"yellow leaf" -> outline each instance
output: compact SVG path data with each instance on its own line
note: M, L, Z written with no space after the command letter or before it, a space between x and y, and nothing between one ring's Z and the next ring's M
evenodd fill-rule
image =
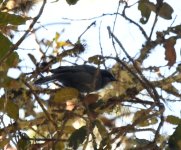
M56 33L55 38L54 38L56 42L57 42L60 37L60 35L57 31Z
M72 46L72 44L68 41L61 41L56 43L56 45L57 43L56 48L58 48L66 46Z

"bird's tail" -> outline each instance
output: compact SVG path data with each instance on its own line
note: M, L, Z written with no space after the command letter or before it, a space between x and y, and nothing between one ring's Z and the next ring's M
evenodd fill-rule
M44 84L49 82L55 80L55 76L46 76L48 77L43 77L39 79L34 82L36 84Z

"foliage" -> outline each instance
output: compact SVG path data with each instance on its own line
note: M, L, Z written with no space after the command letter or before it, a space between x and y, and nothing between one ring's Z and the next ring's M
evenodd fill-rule
M180 71L181 70L177 60L178 54L176 47L180 41L181 35L181 24L172 25L161 31L157 30L156 26L159 20L167 21L171 20L174 9L169 3L159 0L152 2L148 0L140 0L133 5L126 1L122 0L118 1L118 11L112 14L105 14L92 18L83 19L92 22L82 34L78 36L76 42L61 39L62 34L57 32L52 40L44 38L40 41L36 36L35 40L39 46L39 50L35 49L42 54L40 62L36 57L36 53L26 54L35 66L32 72L24 72L23 68L20 64L23 60L19 58L23 52L20 52L20 45L31 35L38 34L39 28L35 28L38 20L41 16L47 1L43 0L38 14L34 17L29 17L28 12L39 1L35 0L30 2L26 0L21 1L13 1L13 6L8 8L9 0L1 1L0 24L0 87L2 92L0 100L0 148L6 148L12 144L19 149L75 149L80 148L85 149L89 148L96 149L176 149L181 149L181 142L180 132L181 124L179 115L164 114L168 109L168 104L171 105L176 102L180 105L180 96L179 88L181 80ZM101 92L83 94L76 90L68 87L64 88L56 82L42 86L38 86L34 85L34 81L40 76L47 74L52 66L66 62L72 64L76 64L86 50L86 45L82 37L91 27L96 26L96 22L107 16L115 18L111 27L108 24L107 28L112 46L112 55L108 56L103 54L107 49L100 46L101 54L93 54L83 63L89 63L98 67L106 66L107 62L115 62L111 70L117 80L111 87L107 87ZM142 43L137 55L133 56L125 46L125 44L116 33L115 27L119 22L118 17L121 17L134 27L141 33L144 38L144 42ZM160 63L153 67L150 61L148 66L144 68L144 62L148 60L153 54L158 52L154 49L164 50L164 56L157 58L168 62L163 67ZM130 18L127 14L131 9L136 8L141 15L139 21ZM164 128L164 124L177 126L171 135L162 133L160 129ZM8 71L13 68L18 69L21 73L17 79L8 76ZM24 24L25 31L20 38L15 42L13 38ZM65 0L70 5L76 5L82 0ZM145 30L145 25L152 21L152 25L150 33ZM163 74L162 69L168 70L173 68L177 68L169 74ZM150 137L149 139L145 137L139 137L136 133L141 133ZM121 122L120 119L125 119L129 122ZM100 45L106 45L106 43L100 41ZM6 118L11 119L7 125ZM32 23L26 25L27 20ZM151 14L154 14L154 18L151 18ZM59 1L54 1L55 4Z

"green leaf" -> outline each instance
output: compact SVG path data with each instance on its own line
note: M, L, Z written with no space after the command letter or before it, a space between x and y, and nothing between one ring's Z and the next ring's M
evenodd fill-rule
M178 125L181 121L181 119L178 117L172 115L168 115L170 116L167 116L166 121L171 124Z
M4 107L4 99L0 98L0 111L3 111Z
M134 115L133 121L138 120L136 119L140 120L139 119L141 120L138 125L138 126L143 127L145 127L151 125L156 124L158 121L156 117L157 116L150 118L145 119L147 118L144 119L143 116L147 117L145 116L148 115L146 111L144 110L139 110L141 111L137 111Z
M148 0L140 0L139 3L138 8L141 12L142 18L141 17L140 21L142 24L146 24L149 19L151 12L150 8L149 10L148 7L146 6L146 2L147 4Z
M61 150L65 149L65 146L63 142L56 142L55 146L55 150Z
M74 5L79 1L77 0L66 0L66 2L70 5Z
M170 27L169 30L174 33L179 34L181 34L181 25L178 25L174 27Z
M25 24L25 23L28 19L21 16L16 15L7 13L8 12L0 12L0 25L8 25L6 24L18 25Z
M17 67L17 66L19 62L19 54L18 56L17 52L12 52L12 53L8 58L6 61L6 66L9 70L10 67Z
M181 133L180 135L181 131L181 124L179 124L174 132L170 137L168 141L168 143L170 150L180 150L181 148Z
M19 109L18 105L17 105L13 102L12 101L8 101L6 108L7 114L8 116L16 120L19 118Z
M79 91L74 88L70 88L66 87L68 88L63 88L56 92L56 93L53 100L52 99L52 103L58 103L56 104L66 102L68 100L72 100L70 99L77 98L79 95Z
M12 45L11 41L6 37L2 34L0 32L0 44L1 42L0 47L0 61L4 55L5 55Z
M95 55L93 56L88 58L89 63L93 63L99 65L104 63L105 61L105 59L101 59L103 58L99 55Z
M0 87L9 88L14 89L12 88L16 89L21 88L22 84L20 81L13 79L7 76L7 72L5 71L0 71L0 75L1 79L0 80Z
M77 130L75 130L72 134L69 139L69 146L73 148L73 149L77 149L79 145L83 143L86 138L87 134L87 131L86 126L83 126Z
M4 149L5 145L7 145L9 143L9 139L2 139L4 140L0 139L0 149Z
M13 102L9 100L7 101L3 99L0 99L0 111L4 111L5 114L6 112L8 116L13 119L17 120L19 117L19 109L18 105L17 105Z

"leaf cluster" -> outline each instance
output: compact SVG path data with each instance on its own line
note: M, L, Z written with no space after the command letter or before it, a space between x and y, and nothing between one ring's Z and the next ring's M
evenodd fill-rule
M26 40L27 36L38 32L34 27L43 10L47 0L44 0L38 15L34 18L29 17L22 13L13 10L5 11L4 7L1 8L0 17L1 22L0 25L0 87L3 92L0 99L0 113L2 125L0 129L0 148L3 148L12 142L19 149L85 149L89 148L96 149L117 149L121 148L128 149L180 149L180 118L175 115L164 115L168 104L178 101L179 105L181 96L178 87L174 83L180 84L181 80L180 73L180 67L177 62L177 50L175 47L181 36L181 25L169 26L165 30L154 32L158 20L162 19L171 20L174 9L168 3L158 0L154 3L147 0L140 0L134 5L130 5L125 1L119 1L119 7L123 6L122 11L93 18L87 19L87 21L98 20L107 16L116 16L113 26L113 30L118 21L117 17L121 17L131 23L143 35L144 40L137 56L133 57L125 47L125 43L112 31L110 26L107 28L112 44L112 48L115 54L111 56L104 55L105 48L101 48L101 54L94 54L86 59L83 58L86 51L86 42L82 40L82 36L96 23L94 21L81 35L77 36L77 42L72 42L68 39L64 40L61 33L56 32L54 38L50 39L43 38L42 40L35 39L39 47L37 51L42 54L39 62L36 57L36 53L28 53L27 55L35 67L32 72L23 73L20 65L21 61L19 58L20 53L17 53L20 44ZM34 81L40 76L47 75L52 66L64 63L77 64L81 59L85 65L88 63L99 67L106 66L107 62L111 61L115 62L111 70L117 81L100 92L92 93L81 93L75 89L68 87L64 87L59 83L56 82L39 87L34 85ZM163 66L159 65L144 67L144 62L155 52L156 47L160 47L165 51L162 59L168 62ZM27 20L31 20L32 22L25 31L22 37L14 44L11 34L16 35L19 26L25 25ZM178 126L171 136L165 135L160 132L165 123ZM128 17L126 11L131 11L132 7L136 7L141 14L139 23ZM17 80L8 76L8 71L13 68L18 69L21 73ZM176 66L175 72L169 75L163 75L161 71L164 67L168 70ZM150 32L146 32L144 28L148 21L152 21L152 27ZM137 137L137 133L151 135L151 139ZM69 5L75 5L79 0L66 0ZM155 20L150 20L150 13L155 13ZM150 74L158 77L151 79L146 75ZM6 125L5 117L10 118L10 122ZM2 6L6 6L4 1L0 1ZM118 54L125 54L123 56ZM119 120L126 120L125 122ZM163 93L166 93L166 97Z

